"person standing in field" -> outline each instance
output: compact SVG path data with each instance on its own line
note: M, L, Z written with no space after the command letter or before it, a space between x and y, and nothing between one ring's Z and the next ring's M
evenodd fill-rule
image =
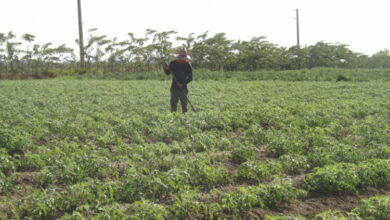
M192 81L192 67L190 63L189 57L185 48L178 51L177 58L173 61L171 61L169 65L164 64L163 68L166 75L172 74L171 94L170 103L172 112L176 112L177 110L178 101L180 100L183 113L187 112L187 108L188 100L187 98L188 92L187 84Z

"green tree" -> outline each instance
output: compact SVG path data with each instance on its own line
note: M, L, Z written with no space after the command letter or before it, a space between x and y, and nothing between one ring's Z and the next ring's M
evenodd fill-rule
M144 37L138 38L132 33L128 33L128 34L130 38L129 43L127 47L127 51L126 54L128 58L127 59L132 66L133 71L135 71L141 69L144 64L143 60L145 59L144 55L146 51L146 44L149 39L148 37Z
M196 38L194 37L195 33L189 33L187 37L183 37L179 36L176 37L176 40L180 42L181 41L183 41L182 46L183 47L188 51L191 51Z
M84 49L85 54L87 59L87 63L89 66L93 63L98 64L102 61L104 54L105 56L105 50L104 52L103 46L109 44L111 41L107 39L106 40L107 36L105 35L94 36L93 33L94 32L98 30L97 28L93 28L93 29L88 30L89 34L90 34L88 38L87 43Z
M8 33L6 37L6 47L5 51L6 53L5 58L6 64L7 62L10 66L10 72L12 73L16 73L16 70L15 65L18 63L19 59L20 50L18 48L21 44L21 42L17 42L12 40L17 36L15 35L14 35L12 31Z
M5 61L5 57L6 57L4 53L5 52L5 48L4 50L3 46L6 41L6 35L4 33L0 33L0 68L1 66L0 71L1 74L1 70L5 69L7 69L3 67L6 67Z
M309 51L309 57L308 66L309 68L318 67L356 67L358 58L358 54L355 53L349 49L347 45L338 43L334 44L328 43L321 41L314 45L307 48Z
M385 50L380 51L372 55L372 56L369 62L369 67L384 68L389 68L390 66L390 51L389 49L385 49Z
M288 49L286 54L287 58L290 62L287 65L285 69L295 69L308 68L308 66L310 59L310 55L309 50L307 47L301 48L303 47L293 46Z
M173 45L174 44L170 41L171 35L178 33L176 31L170 30L172 31L156 32L154 34L152 40L152 44L149 45L149 49L151 50L153 61L152 59L152 63L158 64L162 62L167 62L167 58L174 52Z
M35 36L27 33L25 33L22 37L23 41L25 41L27 43L26 50L22 52L24 52L24 56L22 58L27 68L27 71L33 71L30 69L31 67L33 55L32 47L31 45L34 40L35 40Z
M277 47L278 46L267 41L265 37L261 36L259 37L255 37L248 41L239 41L233 45L236 52L237 62L237 69L242 70L252 70L250 71L261 69L280 69L281 67L280 62L283 57L283 50Z
M226 63L233 54L232 51L232 40L228 40L225 35L225 33L219 33L214 36L210 38L207 38L207 32L205 34L198 36L198 40L194 45L192 51L193 58L193 62L204 68L208 68L212 70L216 70L223 71L228 64Z

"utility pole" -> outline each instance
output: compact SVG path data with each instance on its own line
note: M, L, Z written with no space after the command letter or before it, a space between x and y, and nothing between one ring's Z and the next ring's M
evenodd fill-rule
M301 67L301 58L300 54L301 56L300 47L300 42L299 25L299 11L300 10L296 9L296 20L297 36L297 53L298 51L297 56L297 68L300 69Z
M81 0L77 0L78 2L78 15L79 33L79 37L80 55L80 65L83 70L85 67L85 57L83 35L83 29L82 24L83 26L82 19L81 2Z
M296 19L297 35L297 47L300 48L300 41L299 26L299 11L300 10L296 9Z

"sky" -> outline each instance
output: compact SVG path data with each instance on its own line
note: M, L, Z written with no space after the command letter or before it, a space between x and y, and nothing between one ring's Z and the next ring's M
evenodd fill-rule
M312 45L320 41L347 44L351 50L369 55L390 47L390 0L82 0L82 5L84 36L88 37L87 29L98 28L97 34L103 34L123 40L127 39L127 33L132 32L138 37L144 36L146 28L161 31L176 30L181 37L193 32L196 36L208 31L210 36L221 32L226 33L227 38L233 40L249 40L253 37L264 36L270 42L280 46L289 47L295 45L297 41L296 30L296 13L295 9L299 9L300 33L300 46ZM77 0L1 0L0 25L0 33L7 33L12 30L18 37L25 33L36 35L36 42L41 44L51 42L56 45L65 44L70 47L77 48L75 41L78 36Z

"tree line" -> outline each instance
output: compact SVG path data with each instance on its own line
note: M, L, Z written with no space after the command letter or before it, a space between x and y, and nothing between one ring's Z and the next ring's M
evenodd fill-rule
M132 33L127 33L127 39L110 38L106 35L97 34L97 28L88 30L88 36L84 47L85 53L86 66L81 69L79 65L79 58L75 54L75 50L65 45L55 46L51 43L40 45L35 42L36 36L26 33L19 37L12 32L0 33L0 74L4 76L20 75L44 77L78 73L83 71L92 72L141 72L157 70L162 62L168 62L179 48L185 47L191 55L193 68L206 69L214 71L239 71L274 70L308 69L316 67L351 68L390 68L390 50L385 49L370 56L352 51L346 44L339 43L317 42L316 44L302 47L294 46L288 48L269 42L264 36L254 37L249 41L228 39L225 33L220 33L210 36L208 32L200 34L191 33L186 36L181 36L175 31L159 31L147 29L141 38Z

